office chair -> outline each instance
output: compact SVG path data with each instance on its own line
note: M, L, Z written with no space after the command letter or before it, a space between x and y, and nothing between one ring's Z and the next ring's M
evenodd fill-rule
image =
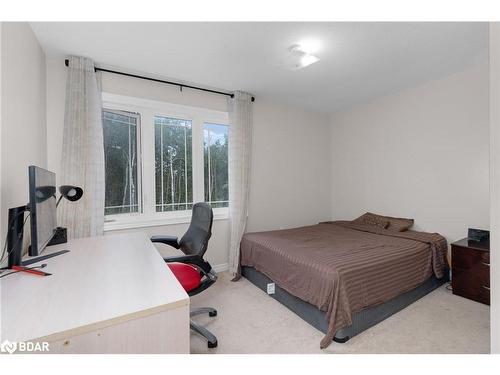
M211 230L213 219L213 214L211 206L206 203L197 203L193 205L191 222L187 231L179 242L177 237L173 236L155 236L151 237L151 241L155 243L162 243L173 247L182 251L185 255L168 257L164 259L168 266L190 297L203 291L213 284L217 279L217 275L208 262L202 258L207 249L209 240L211 236ZM190 320L190 328L207 339L209 348L213 348L217 347L217 338L209 331L204 327ZM217 316L217 311L213 308L208 307L190 310L190 317L207 313L212 317Z

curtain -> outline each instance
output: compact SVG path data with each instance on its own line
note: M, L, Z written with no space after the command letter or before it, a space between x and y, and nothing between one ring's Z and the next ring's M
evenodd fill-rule
M229 119L230 123L229 130L229 231L230 235L229 240L229 271L238 278L239 272L240 241L245 230L247 219L250 176L250 169L252 142L252 129L253 128L251 94L238 91L234 93L234 98L229 99Z
M68 228L68 236L74 238L100 235L103 233L105 188L104 181L104 154L100 83L94 69L94 64L92 60L83 57L71 56L67 71L65 113L63 137L63 142L60 185L74 185L82 187L84 192L83 197L78 201L72 202L62 199L60 206L60 225Z

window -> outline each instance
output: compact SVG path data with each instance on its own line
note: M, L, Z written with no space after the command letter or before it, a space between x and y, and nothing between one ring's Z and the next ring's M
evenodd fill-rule
M213 206L215 219L227 217L229 189L228 182L228 114L224 112L103 93L103 118L106 171L105 230L131 228L140 226L159 225L174 223L189 222L193 202L206 201Z
M191 208L193 202L192 179L192 123L188 120L165 117L155 116L155 178L156 200L156 211L164 211L187 210Z
M210 203L214 208L219 207L228 207L229 194L228 171L228 126L219 124L205 123L204 126L204 183L205 201Z
M105 164L105 215L124 213L139 212L139 207L138 196L139 192L138 177L137 145L139 116L133 113L105 110L102 113L103 119L103 132Z

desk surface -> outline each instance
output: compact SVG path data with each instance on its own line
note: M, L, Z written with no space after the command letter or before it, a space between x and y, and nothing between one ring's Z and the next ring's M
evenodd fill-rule
M71 252L39 262L48 264L43 270L52 274L52 276L42 277L20 272L0 279L1 323L0 340L20 341L41 340L51 341L88 332L132 319L189 304L189 297L144 233L118 234L73 240L65 244L48 247L42 255L65 249Z

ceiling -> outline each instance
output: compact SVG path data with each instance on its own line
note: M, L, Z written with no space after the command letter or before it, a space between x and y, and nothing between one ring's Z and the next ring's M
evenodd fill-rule
M289 23L277 22L255 23L188 23L174 22L152 23L93 23L30 23L46 53L75 54L93 58L97 65L164 77L230 91L238 89L250 92L257 97L325 113L330 113L393 92L453 73L488 60L488 23L315 23L305 22ZM321 60L313 65L297 71L288 70L284 65L289 47L303 40L316 38L322 46L316 54Z

